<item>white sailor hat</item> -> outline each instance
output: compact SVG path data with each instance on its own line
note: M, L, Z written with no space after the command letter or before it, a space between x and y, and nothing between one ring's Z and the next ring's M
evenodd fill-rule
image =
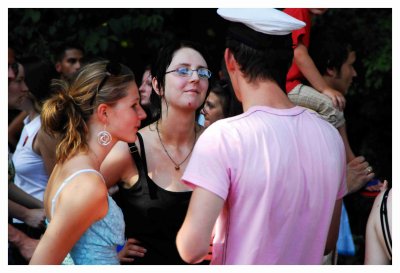
M218 14L225 19L232 22L242 23L249 28L257 32L270 35L285 35L289 34L294 30L299 29L305 26L305 23L288 15L285 13L276 9L270 8L263 8L257 9L243 8L245 9L237 8L219 8L217 11Z
M227 20L232 21L227 32L227 41L234 40L246 44L246 45L258 50L263 50L277 48L282 48L287 46L292 47L292 42L291 31L305 26L305 23L290 16L285 13L275 9L218 9L217 12L220 16Z

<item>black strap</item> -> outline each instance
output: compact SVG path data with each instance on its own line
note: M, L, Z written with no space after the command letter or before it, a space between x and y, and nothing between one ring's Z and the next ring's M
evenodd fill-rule
M391 256L392 256L391 249L392 243L389 225L388 220L387 201L388 195L391 189L387 189L384 194L383 197L380 210L380 214L381 226L385 243L385 244L390 255Z
M137 136L139 141L141 153L141 158L143 159L142 161L145 173L146 174L148 173L147 164L146 155L144 145L143 139L140 133L138 131Z
M147 173L147 167L145 153L142 136L138 132L137 134L139 141L141 151L141 155L140 155L136 145L135 143L128 143L131 155L135 163L139 173L139 180L142 175L142 177L146 177Z

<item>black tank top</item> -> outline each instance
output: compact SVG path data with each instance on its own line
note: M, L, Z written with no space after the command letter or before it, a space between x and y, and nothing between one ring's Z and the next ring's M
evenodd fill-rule
M129 189L125 189L120 184L117 199L119 204L123 212L126 225L125 236L129 238L133 237L141 242L143 247L147 249L147 252L143 258L135 256L132 264L186 264L180 257L175 244L176 236L185 218L192 192L174 192L168 191L158 186L148 175L145 151L143 140L138 132L138 137L142 154L140 155L135 144L133 143L128 144L139 174L138 182Z

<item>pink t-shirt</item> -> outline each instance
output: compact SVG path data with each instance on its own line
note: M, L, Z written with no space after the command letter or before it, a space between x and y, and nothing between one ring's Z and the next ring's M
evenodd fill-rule
M202 187L224 199L225 204L215 228L212 264L321 264L325 245L334 207L335 201L343 197L346 192L345 175L346 166L344 146L337 130L312 111L297 106L290 109L277 109L256 105L243 114L213 123L202 135L198 141L182 179L188 185Z

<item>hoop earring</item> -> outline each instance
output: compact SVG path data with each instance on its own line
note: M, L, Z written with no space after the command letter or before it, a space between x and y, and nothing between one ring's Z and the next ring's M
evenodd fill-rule
M99 144L103 146L107 146L112 140L112 137L110 133L104 128L104 130L99 132L97 136L97 140Z

